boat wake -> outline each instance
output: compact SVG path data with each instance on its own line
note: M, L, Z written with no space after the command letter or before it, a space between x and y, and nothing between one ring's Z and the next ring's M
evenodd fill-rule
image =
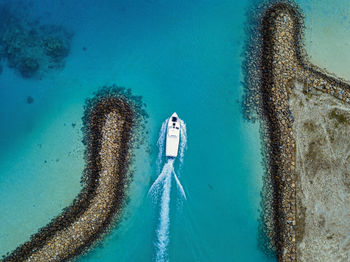
M156 248L156 262L163 262L168 261L168 256L167 252L169 241L170 212L171 188L172 177L174 177L178 190L182 198L186 200L186 195L182 185L181 184L178 177L175 172L174 165L175 158L168 157L164 160L165 139L167 128L168 119L166 119L162 125L157 143L159 151L157 161L157 171L160 173L157 178L149 189L148 193L155 201L160 203L159 223L156 232L157 239L155 244ZM180 119L180 131L181 139L180 146L179 169L181 170L183 163L185 150L187 146L187 139L186 126L184 122ZM161 173L160 168L163 162L165 162L162 168Z
M159 137L157 141L158 151L158 155L156 163L157 167L157 173L161 172L160 171L160 170L164 155L165 140L167 129L167 124L169 120L169 118L167 118L162 124L159 134Z

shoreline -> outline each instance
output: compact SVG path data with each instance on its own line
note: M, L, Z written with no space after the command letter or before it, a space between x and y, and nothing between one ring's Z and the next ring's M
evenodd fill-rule
M264 148L262 153L266 163L267 181L271 185L265 185L265 189L271 190L267 203L270 207L270 211L263 211L264 221L266 227L265 231L277 252L278 261L297 261L297 239L302 231L298 215L298 208L296 204L296 166L295 162L296 148L292 126L294 119L289 107L289 89L293 88L295 82L303 83L307 90L314 88L349 103L350 99L350 86L342 79L332 76L327 72L308 62L303 42L303 35L304 29L303 16L297 5L292 2L283 1L271 3L262 8L257 37L261 38L252 40L257 46L248 51L246 55L252 54L254 50L258 53L246 60L246 86L248 94L245 106L248 110L248 119L254 119L250 114L255 110L257 115L262 121L262 135ZM273 225L269 225L266 221L268 216L272 217ZM262 204L267 204L264 198Z
M128 173L133 154L131 150L137 138L135 133L145 113L142 109L141 97L132 96L130 90L125 90L116 86L104 88L96 94L94 98L87 101L83 121L84 125L83 129L84 137L83 142L86 147L85 157L86 166L82 180L83 188L70 206L64 209L62 213L53 219L49 224L42 228L28 240L1 261L67 261L83 253L96 243L111 226L119 220L125 200L125 195L130 179Z

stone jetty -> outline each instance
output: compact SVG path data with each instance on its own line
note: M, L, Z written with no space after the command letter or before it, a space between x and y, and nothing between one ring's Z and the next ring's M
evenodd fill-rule
M105 233L113 222L117 222L120 216L128 183L128 168L132 158L131 148L136 140L135 132L144 115L141 108L140 97L132 97L129 91L114 86L110 88L105 88L97 94L95 98L88 101L84 118L84 142L86 146L86 159L87 163L83 179L83 189L71 205L64 210L62 214L52 220L52 222L43 228L28 241L19 247L2 261L67 261L87 250L92 245Z
M256 101L248 101L248 103L256 103L257 110L266 131L262 132L264 136L266 155L268 173L271 178L271 187L273 197L271 205L274 231L271 235L277 252L278 261L298 261L296 240L298 232L296 194L296 144L293 132L293 124L294 118L291 112L289 104L290 91L297 82L302 83L307 90L315 89L330 94L343 101L349 102L350 96L350 85L343 80L332 76L323 70L313 65L308 61L303 43L303 31L304 27L302 14L297 6L291 2L274 2L262 7L257 36L261 39L252 39L256 46L246 54L252 54L255 49L254 61L247 57L246 82L249 92L254 92L253 96ZM252 106L246 103L246 107Z

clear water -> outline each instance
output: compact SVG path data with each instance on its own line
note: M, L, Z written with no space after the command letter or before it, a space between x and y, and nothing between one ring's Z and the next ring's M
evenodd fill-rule
M157 142L162 122L175 111L187 124L188 148L184 155L184 162L179 176L188 200L181 202L174 179L170 195L169 214L170 219L168 252L170 261L275 261L259 251L257 242L258 213L262 175L258 126L243 121L240 109L242 90L241 54L243 50L245 13L252 1L213 0L171 1L166 0L86 1L33 0L29 11L43 22L62 24L74 31L72 49L64 70L51 73L41 80L24 80L6 66L0 77L0 118L1 122L0 139L0 256L13 249L67 206L81 189L79 182L84 166L81 128L84 102L101 86L115 83L132 89L134 94L142 95L149 115L147 145L138 151L135 166L136 170L130 192L130 202L126 208L121 223L102 242L78 261L151 261L156 259L156 231L159 220L159 209L146 194L157 176ZM317 40L326 36L315 34L328 20L320 18L336 16L343 9L332 9L331 0L313 1L301 0L300 4L307 14L307 25L314 26L307 33L307 47L314 61L322 66L331 66L334 73L348 60L327 60L326 55L318 50L326 45ZM350 49L342 37L350 30L348 26L338 29L337 41L345 51ZM332 21L338 25L349 24L350 18L343 16L342 20ZM35 98L34 103L29 105L25 101L28 94ZM337 6L347 6L347 0L337 0Z

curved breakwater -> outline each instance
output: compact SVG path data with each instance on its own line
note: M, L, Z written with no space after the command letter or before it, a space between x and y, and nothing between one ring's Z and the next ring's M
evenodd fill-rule
M156 230L156 242L155 240L156 253L155 260L158 262L163 262L168 261L168 254L167 252L170 239L170 234L169 230L170 224L170 204L171 198L172 174L182 198L186 200L186 195L178 177L175 172L174 163L176 159L171 157L164 159L165 143L168 119L166 119L162 124L157 143L159 151L157 161L157 169L159 170L162 163L165 163L160 173L149 190L149 193L154 200L160 204L159 217L159 223ZM179 157L179 168L181 169L184 159L184 153L187 147L187 138L186 125L183 120L180 120L180 134Z
M127 175L132 155L131 149L136 138L135 132L144 113L141 109L142 104L139 97L132 97L129 91L113 86L102 90L92 99L87 101L84 119L84 143L86 147L86 169L82 180L83 184L83 189L71 205L64 210L62 214L55 218L46 226L40 229L38 233L32 236L30 240L19 247L2 261L66 261L80 254L96 242L116 219L120 216L126 190L129 179Z

